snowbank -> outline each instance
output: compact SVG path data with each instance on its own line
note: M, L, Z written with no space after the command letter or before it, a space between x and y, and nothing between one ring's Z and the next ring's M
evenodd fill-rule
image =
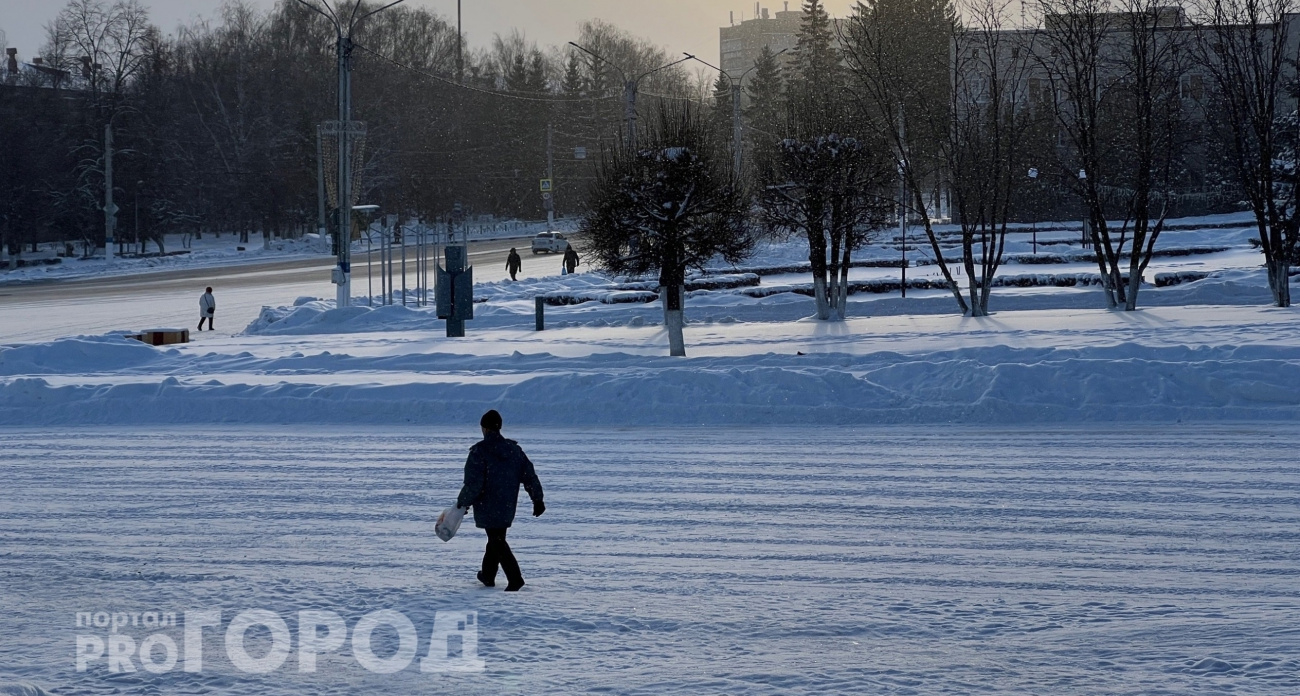
M567 358L547 354L500 356L424 354L370 358L336 355L293 355L269 361L251 360L252 356L194 356L185 361L161 351L152 366L134 356L126 362L135 368L166 368L172 377L63 380L51 364L0 385L0 425L246 423L451 424L491 407L510 413L514 422L533 425L705 425L935 423L989 424L1205 420L1294 420L1300 416L1300 346L1199 347L1122 345L1105 347L1053 348L978 347L917 354L774 354L677 360L616 353ZM81 356L80 341L45 345L50 354Z

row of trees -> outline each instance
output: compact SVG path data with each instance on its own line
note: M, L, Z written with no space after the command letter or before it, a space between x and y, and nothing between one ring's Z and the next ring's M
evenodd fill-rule
M1136 308L1140 279L1179 192L1200 181L1230 188L1255 211L1277 303L1286 306L1299 222L1291 157L1295 129L1282 104L1289 88L1289 0L1203 0L1196 25L1152 0L1038 0L1039 28L1010 30L1006 0L870 0L835 24L819 0L805 0L801 33L789 57L764 52L746 84L744 167L733 150L728 180L770 233L803 235L808 242L820 318L844 317L851 255L900 208L917 221L962 312L987 314L991 282L1002 262L1008 225L1035 194L1070 195L1086 210L1090 239L1111 305ZM177 228L273 235L316 227L316 125L334 111L333 31L320 16L292 0L283 0L267 13L237 2L226 5L219 24L199 23L167 37L150 24L139 0L71 0L50 27L45 70L31 74L28 86L1 89L0 232L9 243L81 237L92 247L103 238L104 128L117 133L117 199L129 202L121 229L158 241ZM424 9L402 5L374 16L359 28L355 84L357 117L369 124L361 178L364 199L397 213L434 219L460 201L473 211L530 217L542 214L536 181L544 175L550 141L561 204L576 207L579 188L594 180L593 215L613 174L594 172L575 152L606 153L612 171L663 159L662 154L625 151L623 76L642 76L642 124L670 132L660 113L708 99L682 67L658 70L675 58L606 24L586 23L576 41L587 50L539 48L518 34L498 37L490 48L469 51L446 21ZM731 83L720 79L695 148L730 148ZM946 258L933 222L944 205L961 225L961 259ZM958 283L953 264L964 266L965 288Z
M321 16L293 0L280 0L267 12L241 0L227 2L216 21L195 23L168 36L151 24L140 0L70 0L49 26L42 69L25 72L17 85L0 89L0 235L13 251L41 241L84 240L90 249L103 244L104 131L111 123L115 137L114 177L120 212L117 238L161 243L170 231L289 235L317 228L317 126L335 115L335 43L333 30ZM544 214L537 181L547 174L548 142L556 170L558 204L572 211L592 175L591 164L617 133L623 116L622 83L613 69L573 49L544 49L517 33L495 37L490 46L474 49L459 41L455 27L425 7L402 5L373 16L358 27L354 77L354 117L368 125L360 177L362 199L389 212L432 218L448 213L458 201L472 213L536 219ZM663 49L595 20L581 26L575 41L627 70L649 71L673 60ZM646 94L693 99L696 80L684 69L658 71L641 83ZM346 12L356 0L342 0L338 9ZM590 160L579 159L577 147L593 154Z
M859 4L837 30L819 0L805 0L801 34L786 66L769 50L761 55L748 88L749 143L736 142L728 120L735 86L724 74L715 85L712 113L697 117L690 108L661 105L662 115L635 144L625 142L604 159L584 226L600 264L616 273L659 273L673 354L684 354L681 332L681 285L687 269L717 257L740 259L754 244L745 213L757 209L767 231L807 239L819 319L844 317L852 253L884 226L895 207L920 221L936 262L963 314L986 316L994 277L1002 264L1009 222L1034 178L1055 175L1086 209L1087 232L1110 306L1136 309L1141 280L1188 171L1214 172L1222 185L1233 187L1255 212L1276 303L1288 307L1290 266L1294 260L1300 213L1296 205L1295 118L1280 105L1286 90L1298 88L1286 76L1290 0L1208 0L1202 26L1187 24L1182 10L1140 0L1039 0L1042 28L1009 30L1005 0L973 0L960 15L948 0L875 0ZM961 259L946 258L935 225L935 204L946 196L960 225ZM734 167L741 146L753 154L748 169ZM957 282L951 263L964 265L966 288Z
M944 185L961 228L968 297L956 297L964 312L986 314L990 282L1001 262L1008 223L1036 184L1027 173L1035 168L1082 204L1088 233L1109 306L1136 309L1141 280L1167 219L1180 202L1180 191L1208 184L1248 203L1255 213L1276 304L1289 306L1289 269L1294 260L1297 226L1293 164L1283 153L1294 139L1293 117L1281 98L1297 86L1288 71L1292 0L1210 0L1189 9L1153 0L1037 0L1041 26L1009 31L1010 4L999 0L974 0L957 15L947 3L902 3L922 12L900 23L895 0L860 6L847 23L844 44L850 91L858 90L877 128L892 135L891 152L903 165L910 206L939 254L930 216L935 186ZM907 27L940 27L952 52L928 62L907 49L923 44ZM945 66L944 79L918 79L922 69L937 77Z
M808 233L815 285L827 285L831 303L818 303L821 316L842 314L833 286L848 257L829 252L851 248L865 237L838 232L831 213L815 212L831 191L853 192L827 207L860 227L880 223L880 203L900 205L918 223L961 312L986 315L992 282L1002 263L1009 223L1044 213L1044 200L1060 209L1081 209L1109 306L1133 310L1156 243L1171 213L1209 212L1188 204L1206 190L1218 191L1220 210L1246 205L1255 213L1276 304L1288 307L1290 267L1295 263L1300 226L1293 144L1297 128L1291 99L1298 91L1291 48L1294 0L1204 0L1188 9L1158 0L1036 0L1037 22L1026 22L1025 6L1004 0L866 0L835 24L819 0L806 0L799 42L784 66L770 50L762 54L747 87L751 182L761 190L769 228ZM961 225L961 258L945 258L933 221L945 213ZM771 205L804 188L811 165L823 182L800 204L814 207L791 217ZM719 80L714 120L720 123L729 82ZM850 143L864 153L847 159L835 143ZM961 265L966 287L959 286L953 264Z

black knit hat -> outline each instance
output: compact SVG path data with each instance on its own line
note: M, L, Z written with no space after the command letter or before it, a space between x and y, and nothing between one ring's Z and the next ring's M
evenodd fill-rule
M501 415L495 410L490 410L482 416L480 423L481 427L491 430L501 431L503 423Z

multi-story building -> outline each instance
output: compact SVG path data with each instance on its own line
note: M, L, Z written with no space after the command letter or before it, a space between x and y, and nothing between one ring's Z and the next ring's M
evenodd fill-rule
M784 10L773 13L755 2L753 19L745 20L720 29L720 67L730 75L738 77L753 67L763 48L768 47L775 53L795 47L803 15L802 10L789 10L790 2L784 2ZM783 59L789 59L788 53Z

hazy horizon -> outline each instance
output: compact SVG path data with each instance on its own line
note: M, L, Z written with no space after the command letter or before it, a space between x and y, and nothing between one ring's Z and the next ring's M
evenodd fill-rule
M602 0L550 0L546 3L517 0L463 0L464 28L471 47L488 47L493 36L518 29L541 46L560 45L576 37L578 25L589 19L603 19L635 35L648 39L674 53L691 52L717 65L719 50L719 28L727 25L733 11L737 22L754 17L754 0L657 0L651 3ZM0 28L7 36L7 47L18 47L20 60L28 60L44 43L45 27L66 4L63 0L0 0ZM225 0L141 0L150 9L151 20L170 35L181 25L203 18L215 18ZM427 7L455 22L456 0L407 0L407 4ZM849 9L851 0L833 0L825 3L832 14L841 15ZM764 0L760 4L774 13L785 8L784 0ZM275 0L247 0L250 4L263 8L271 7ZM801 0L790 0L791 9L802 5Z

